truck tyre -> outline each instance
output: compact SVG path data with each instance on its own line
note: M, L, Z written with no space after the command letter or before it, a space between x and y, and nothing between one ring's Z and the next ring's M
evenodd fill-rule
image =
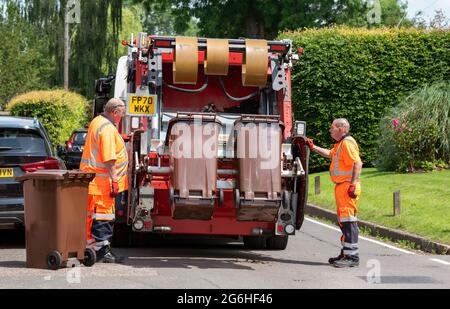
M271 250L285 250L287 246L288 240L288 236L284 236L277 235L273 236L272 236L267 239L267 248Z
M174 203L175 199L174 192L174 188L172 187L170 187L169 192L169 202L171 207Z
M244 236L243 239L244 243L244 247L247 249L265 249L266 245L266 238L263 236Z
M131 233L131 227L129 226L125 223L116 223L115 225L114 223L112 242L112 246L115 247L127 247L130 245Z
M224 199L224 192L221 188L219 191L219 207L223 207Z
M235 189L234 192L234 200L235 208L238 209L240 205L240 193L239 189Z

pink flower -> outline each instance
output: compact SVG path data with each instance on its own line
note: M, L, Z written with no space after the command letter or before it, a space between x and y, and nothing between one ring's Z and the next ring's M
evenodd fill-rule
M397 127L399 122L397 118L394 118L392 122L393 126L396 127Z
M399 131L397 132L402 132L403 130L402 126L401 128L400 126L397 130Z
M414 130L411 128L409 128L408 131L411 132Z

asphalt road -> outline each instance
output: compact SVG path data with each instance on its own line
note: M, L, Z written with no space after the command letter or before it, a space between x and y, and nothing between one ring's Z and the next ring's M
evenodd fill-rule
M450 256L435 256L415 251L408 251L365 238L360 239L361 264L358 268L338 269L327 264L328 257L338 254L340 232L335 228L307 218L302 229L295 237L291 237L287 249L283 251L253 251L245 250L240 242L194 240L170 241L141 248L117 248L115 253L127 256L127 261L124 265L97 264L89 268L83 266L55 271L25 268L24 234L8 231L0 231L0 288L142 288L183 289L187 288L224 289L232 288L258 289L351 288L402 288L406 289L417 288L433 289L450 288Z

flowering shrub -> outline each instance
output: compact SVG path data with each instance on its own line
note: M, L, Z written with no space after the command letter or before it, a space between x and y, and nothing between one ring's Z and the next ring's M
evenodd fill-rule
M415 124L413 128L408 126L406 122L399 123L398 119L394 118L392 126L393 133L392 135L395 146L398 153L398 157L399 162L397 170L401 172L430 171L434 169L434 163L436 159L436 146L438 138L438 132L437 125L433 123L423 124Z
M436 169L448 168L450 159L449 154L450 110L450 83L442 82L420 88L407 97L398 107L390 110L380 122L379 155L378 166L384 169L405 172L430 171Z

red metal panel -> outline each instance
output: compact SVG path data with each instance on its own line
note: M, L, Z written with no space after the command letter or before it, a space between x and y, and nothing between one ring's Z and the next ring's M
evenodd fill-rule
M168 216L164 216L160 215L153 218L153 226L168 226L172 228L171 233L174 234L187 234L210 235L252 235L252 230L256 228L261 228L270 231L274 231L275 227L275 223L269 222L239 222L233 218L214 218L210 221L190 220L175 220Z
M243 58L243 54L239 52L230 52L229 55L229 62L230 66L238 66L242 65ZM162 53L162 59L163 63L171 63L174 61L174 57L173 50L169 51L171 52L166 52ZM205 51L199 51L199 64L203 65L204 63L205 55Z
M135 60L136 66L136 87L140 86L141 84L141 77L142 69L142 65L139 61Z
M243 87L241 79L241 67L230 67L228 76L208 76L208 87L203 91L199 93L188 93L175 90L165 87L163 89L163 96L164 100L163 107L163 111L189 111L200 112L204 106L212 101L220 112L227 108L239 105L241 103L230 100L226 97L222 90L218 79L222 77L226 89L229 94L235 97L244 97L256 91L257 87ZM203 86L205 78L203 66L199 66L198 77L198 81L196 85L175 85L180 88L191 89L197 89ZM172 66L167 63L163 65L163 74L165 81L172 81ZM259 96L252 98L258 102Z
M285 71L287 82L287 91L285 95L283 96L282 92L281 90L278 94L282 96L285 97L278 101L282 101L282 105L281 112L280 112L282 120L285 126L284 133L284 137L287 138L291 136L292 124L292 112L291 89L291 73L289 68L285 70Z

